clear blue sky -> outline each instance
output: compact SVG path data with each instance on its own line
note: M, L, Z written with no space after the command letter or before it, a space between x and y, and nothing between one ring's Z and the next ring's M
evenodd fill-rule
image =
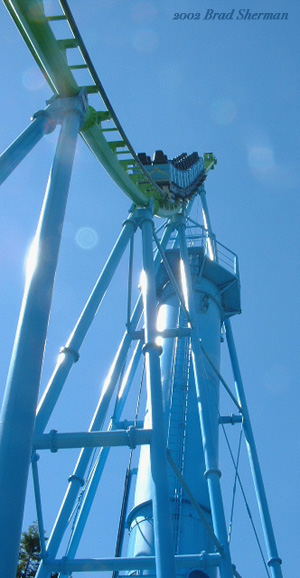
M70 6L104 87L135 150L151 153L160 147L171 157L184 151L215 152L219 166L209 175L206 188L213 226L219 240L239 254L242 288L242 315L232 321L250 410L285 578L298 577L300 528L299 515L300 438L299 423L299 297L300 259L299 196L300 174L299 161L299 44L300 8L292 0L253 1L250 12L288 12L288 21L203 20L207 8L226 13L246 8L246 3L217 0L206 3L196 0L127 1L113 0L89 1L70 0ZM54 298L42 387L47 383L60 347L65 343L126 216L130 203L87 150L83 142L79 140L73 174ZM1 264L0 325L1 348L0 381L4 387L24 283L24 259L34 233L56 141L55 132L43 140L2 187L0 199L0 260ZM51 426L61 430L87 428L107 368L104 362L111 360L122 333L120 321L125 316L126 267L123 263L118 281L112 287L112 305L107 302L82 351L81 362L74 368L70 382ZM2 151L26 127L32 114L45 106L45 101L51 94L5 8L0 4L2 105L0 145ZM67 476L71 473L74 456L57 467L56 456L51 454L43 459L48 463L41 470L45 508L45 526L49 533L64 491ZM96 555L98 545L112 553L114 532L100 526L100 504L93 513L86 542L79 555ZM237 538L237 564L243 578L265 576L256 556L253 560L247 543ZM25 527L35 519L31 487L25 517ZM200 13L200 20L173 20L175 12ZM117 488L117 476L112 464L106 487ZM90 246L80 230L86 226L95 232ZM106 332L104 340L101 331L102 325ZM56 7L50 0L44 5Z

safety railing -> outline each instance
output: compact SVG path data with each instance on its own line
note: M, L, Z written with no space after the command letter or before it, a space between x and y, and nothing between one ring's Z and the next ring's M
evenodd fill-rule
M199 224L188 224L186 231L187 244L189 248L198 247L203 249L205 255L212 261L218 262L222 267L239 278L239 271L238 256L231 250L219 241L217 241L214 235L209 235L209 233L205 227ZM171 236L168 248L172 248L176 246L176 238L175 234Z

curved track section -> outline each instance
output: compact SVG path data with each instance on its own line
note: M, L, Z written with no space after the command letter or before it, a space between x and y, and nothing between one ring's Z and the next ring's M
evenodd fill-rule
M90 58L66 0L60 0L59 13L46 14L43 1L39 0L3 0L33 56L46 78L55 95L63 98L77 95L84 88L96 107L88 106L85 123L81 131L82 137L90 149L124 193L138 206L145 206L154 198L156 215L167 217L178 211L197 191L203 182L208 171L214 167L216 160L212 154L201 156L189 167L184 170L185 176L181 183L172 181L172 175L178 173L170 162L170 186L161 187L159 180L155 179L136 153L130 143L113 109ZM203 159L200 167L199 159Z

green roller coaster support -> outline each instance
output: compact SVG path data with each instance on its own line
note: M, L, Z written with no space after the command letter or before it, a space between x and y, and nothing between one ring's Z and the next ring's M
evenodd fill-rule
M124 132L112 108L90 59L68 6L64 0L60 2L62 14L53 15L48 17L45 13L43 0L3 0L5 4L35 60L42 71L55 95L65 97L77 95L83 89L89 94L99 94L100 104L99 108L108 108L97 112L93 107L88 107L83 127L80 134L87 145L115 182L135 204L142 207L146 206L151 198L156 200L155 206L157 214L163 217L167 217L177 213L181 207L181 203L172 201L147 172L137 157ZM68 22L70 29L70 38L57 39L51 27L51 21L64 20ZM91 78L90 85L83 87L78 85L72 71L79 68L85 68L89 71ZM73 65L68 64L68 50L77 50L80 63ZM216 161L212 154L207 154L205 158L205 172L213 168ZM106 139L105 134L115 133L116 138L111 141ZM110 121L110 127L102 127L102 121ZM125 154L130 158L122 160L117 157ZM130 174L133 167L135 175Z
M213 153L204 153L203 155L205 172L207 173L209 170L213 170L216 164L217 164L217 160Z
M57 40L50 26L51 19L46 17L42 0L3 0L35 60L45 76L53 92L61 97L77 95L82 88L77 83L73 75L71 67L68 65L66 51L79 45L79 39L74 37L69 39ZM140 206L147 206L149 198L131 179L113 151L121 145L121 141L117 145L107 141L103 135L101 127L98 123L111 118L110 110L95 113L89 108L85 124L81 133L83 139L116 183L130 198L136 204ZM177 211L178 207L163 202L165 196L161 190L161 200L158 210L162 217ZM141 169L141 174L149 184L149 189L159 192L159 189ZM98 85L92 85L85 88L87 93L95 92L101 95ZM126 140L121 146L128 146Z

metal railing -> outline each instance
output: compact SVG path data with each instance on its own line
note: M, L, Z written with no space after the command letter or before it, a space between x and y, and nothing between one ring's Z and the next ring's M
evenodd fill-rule
M205 256L206 256L212 261L218 262L222 267L239 278L239 273L238 256L231 250L219 241L217 241L214 235L210 235L207 229L202 225L193 223L187 225L186 232L186 236L188 248L196 247L203 248ZM174 246L175 236L171 236L168 248L172 248Z

